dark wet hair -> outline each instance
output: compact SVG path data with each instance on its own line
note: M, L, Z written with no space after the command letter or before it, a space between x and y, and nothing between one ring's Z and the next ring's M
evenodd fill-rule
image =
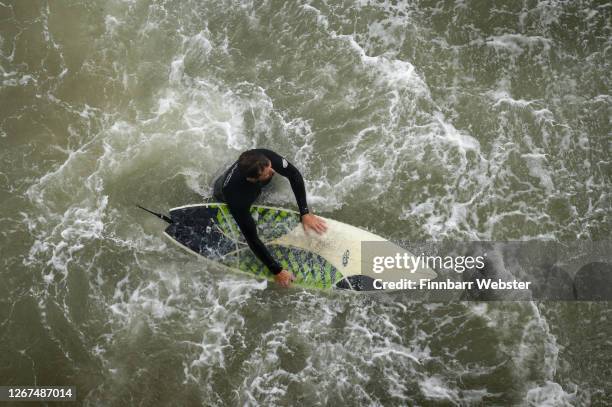
M256 178L260 175L264 168L269 165L270 161L263 153L253 150L248 150L241 154L238 160L238 167L241 173L246 177L252 178Z

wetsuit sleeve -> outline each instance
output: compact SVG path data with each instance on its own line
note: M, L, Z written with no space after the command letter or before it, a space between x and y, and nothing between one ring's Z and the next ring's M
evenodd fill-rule
M270 159L273 170L288 179L296 199L300 214L303 215L309 213L309 209L307 204L305 186L303 178L299 170L284 158L273 151L266 149L257 149Z
M228 201L228 206L230 211L246 240L249 247L260 261L275 275L281 272L282 268L270 253L258 236L255 222L251 215L248 207L233 204Z

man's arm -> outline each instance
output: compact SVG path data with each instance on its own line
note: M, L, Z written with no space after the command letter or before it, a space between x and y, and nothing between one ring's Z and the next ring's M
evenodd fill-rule
M308 207L306 199L306 193L303 178L299 170L284 158L271 150L265 149L257 149L270 159L272 167L279 174L289 179L293 191L296 199L301 217L302 226L306 230L310 229L320 234L324 233L328 229L324 220L311 214Z
M273 170L288 179L296 199L300 214L301 215L309 214L309 209L307 204L305 186L303 178L299 170L284 158L278 154L271 150L265 149L257 149L262 153L270 160Z
M275 275L279 274L283 269L270 253L258 236L255 223L249 211L249 207L244 207L228 204L229 210L245 238L250 248L258 259Z

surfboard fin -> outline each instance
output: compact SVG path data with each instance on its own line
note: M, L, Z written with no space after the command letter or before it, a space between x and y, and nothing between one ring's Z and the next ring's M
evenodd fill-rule
M143 207L137 204L136 205L136 206L145 211L155 216L156 216L170 224L174 223L173 222L173 220L169 217L163 214L157 213Z

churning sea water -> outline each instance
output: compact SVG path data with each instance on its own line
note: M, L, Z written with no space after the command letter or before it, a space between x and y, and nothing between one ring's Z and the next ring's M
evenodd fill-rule
M0 385L76 385L79 406L287 405L560 406L612 404L612 308L605 302L561 302L427 303L400 296L393 298L283 290L271 284L218 270L189 256L162 238L160 221L134 207L135 202L161 211L206 198L215 175L245 149L265 146L282 154L302 170L312 211L392 239L425 240L608 240L611 226L610 190L612 3L601 1L522 0L392 1L0 0ZM295 204L289 184L280 179L267 201L287 208Z

